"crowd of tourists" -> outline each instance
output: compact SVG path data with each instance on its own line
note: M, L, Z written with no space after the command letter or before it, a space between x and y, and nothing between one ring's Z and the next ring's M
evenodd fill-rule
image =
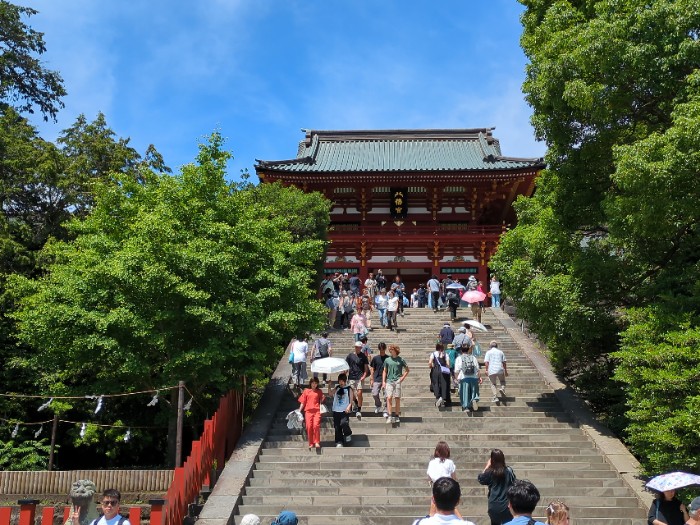
M442 309L450 310L452 320L456 319L456 312L464 293L468 291L478 291L490 298L491 306L496 308L500 307L501 292L500 283L496 276L492 276L489 285L489 290L485 291L482 282L472 275L462 284L459 279L453 279L451 273L441 280L434 274L426 283L421 283L409 293L399 274L389 281L379 269L377 274L370 273L363 284L357 275L337 272L326 277L321 284L320 288L328 313L328 327L354 331L354 335L371 329L371 312L378 312L380 327L392 330L397 329L397 316L404 316L404 308L429 308L436 312ZM481 322L481 312L487 303L482 300L470 303L473 318Z
M347 371L337 375L336 381L313 374L306 388L308 361L334 356L334 346L326 330L311 345L304 338L290 342L290 359L293 384L299 389L297 413L302 413L309 450L321 448L320 431L322 413L327 405L333 421L335 448L352 445L353 421L362 421L364 406L368 404L389 423L400 424L401 408L401 386L410 371L398 345L380 342L374 347L368 341L373 330L379 328L395 329L403 308L431 308L435 311L460 304L461 292L479 289L480 283L474 278L469 279L463 289L446 287L459 281L431 279L408 295L399 276L388 282L379 271L377 276L372 275L362 284L357 277L337 274L330 277L324 286L329 313L329 325L337 319L339 328L349 330L353 344L351 353L339 356L347 362ZM453 323L446 321L437 335L437 341L428 358L430 388L434 395L437 410L455 403L466 413L479 411L481 385L487 379L491 392L491 401L497 404L505 401L508 372L506 356L495 340L490 341L483 357L483 367L479 362L482 352L478 332L466 321L453 329ZM537 488L528 481L518 480L512 467L506 464L504 452L494 448L476 481L488 488L488 515L492 524L530 525L540 523L530 518L540 498ZM458 510L461 492L457 476L457 466L451 458L449 444L440 440L426 470L432 493L427 517L416 520L415 524L428 525L469 522ZM569 524L569 508L561 501L552 501L546 508L547 524ZM490 291L493 307L500 305L500 284L494 276ZM472 320L480 321L482 304L470 311Z

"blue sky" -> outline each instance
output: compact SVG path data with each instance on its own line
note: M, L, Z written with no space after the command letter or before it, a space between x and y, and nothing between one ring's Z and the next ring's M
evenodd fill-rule
M14 0L40 12L29 20L34 29L44 32L48 50L42 57L46 67L60 71L68 93L56 124L33 119L45 139L53 140L82 113L91 121L101 110L118 136L128 138L141 154L152 142L173 169L194 160L199 142L216 129L220 130L234 156L228 171L232 180L245 168L254 176L255 159L272 160L293 158L304 129L402 129L495 127L505 156L543 157L545 144L536 142L529 120L531 112L521 92L526 60L519 46L521 5L513 0L322 0L301 2L296 0Z

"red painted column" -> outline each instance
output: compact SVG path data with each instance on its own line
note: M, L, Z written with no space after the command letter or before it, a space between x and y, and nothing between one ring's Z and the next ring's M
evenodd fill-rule
M148 502L151 507L150 521L151 525L162 525L163 523L164 515L163 508L166 500L162 499L153 499Z
M36 510L39 500L27 499L17 501L20 506L19 525L34 525Z
M141 507L131 507L129 510L129 523L132 525L140 525L141 519ZM46 525L48 524L42 523L42 525Z
M12 508L10 507L0 507L0 525L10 525L11 516Z
M47 506L42 509L41 525L52 525L54 516L55 510L53 506Z

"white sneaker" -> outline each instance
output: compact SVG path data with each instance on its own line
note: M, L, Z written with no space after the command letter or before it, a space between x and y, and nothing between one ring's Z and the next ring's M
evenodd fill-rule
M499 400L497 396L494 396L492 400L492 402L493 402L497 403Z
M506 397L505 387L500 387L499 390L500 394L504 397Z
M389 418L389 413L385 411L384 413L383 411L383 417L385 418Z
M393 423L394 417L392 416L387 416L386 421L387 424L389 424Z
M360 421L362 417L362 415L360 411L358 410L356 413L356 417L358 421Z
M346 436L345 438L345 442L348 443L350 443L352 440L351 436Z
M440 407L443 401L442 397L440 397L436 400L435 405L436 407Z
M478 411L479 407L478 405L478 401L477 400L473 400L472 403L472 410L474 411Z
M401 417L397 416L393 418L393 423L398 424L400 424L400 418Z
M343 448L343 444L341 443L337 443L336 446L336 448Z
M381 407L375 407L374 413L377 414L381 412Z

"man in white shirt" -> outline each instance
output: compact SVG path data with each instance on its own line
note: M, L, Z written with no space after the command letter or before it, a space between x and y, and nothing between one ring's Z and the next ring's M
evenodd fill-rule
M437 479L433 484L432 489L432 500L436 508L436 513L432 516L419 519L414 521L413 525L444 525L451 524L474 525L474 523L461 518L458 514L456 510L461 498L461 491L459 483L454 479L447 477Z
M505 399L506 378L508 375L506 358L503 352L497 346L498 344L496 340L490 342L490 348L486 353L484 357L484 362L491 385L492 394L493 394L492 402L499 403L498 393Z
M103 492L101 501L101 505L103 513L101 517L93 521L90 525L130 525L129 521L124 517L119 514L120 503L121 495L119 491L115 489L108 489Z
M431 294L431 304L434 312L437 312L439 307L440 289L440 283L436 275L433 275L431 279L427 282L430 294Z

